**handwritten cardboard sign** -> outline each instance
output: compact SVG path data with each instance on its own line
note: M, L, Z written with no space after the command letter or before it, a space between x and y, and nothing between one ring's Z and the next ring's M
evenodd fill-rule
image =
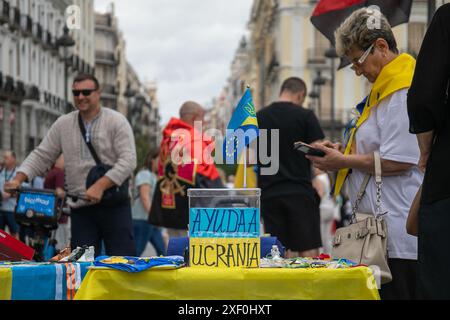
M190 267L219 268L248 267L257 268L259 267L260 259L260 238L190 238Z
M190 237L199 238L255 238L260 236L260 217L259 208L191 208L190 211L189 233Z

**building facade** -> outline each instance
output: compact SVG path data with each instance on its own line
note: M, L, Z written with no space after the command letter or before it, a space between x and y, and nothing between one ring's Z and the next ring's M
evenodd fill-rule
M127 63L127 91L124 96L126 97L128 106L127 118L132 126L136 137L142 136L148 139L149 148L154 149L158 147L161 140L161 133L159 109L158 110L159 104L157 97L157 86L156 82L150 82L142 83L139 77L131 65Z
M119 28L118 20L115 14L114 4L112 2L110 12L102 13L95 13L95 74L99 81L102 89L101 100L102 105L116 110L127 116L127 102L124 95L127 87L127 75L126 44L122 33Z
M157 99L157 87L155 83L146 84L142 83L137 73L127 60L126 53L126 42L122 32L119 27L119 22L115 14L115 8L113 2L106 13L95 13L95 73L101 85L102 90L101 99L101 105L107 107L117 110L127 117L134 131L136 138L140 136L148 136L150 140L149 143L151 147L155 147L159 145L161 135L160 130L160 118Z
M65 100L64 79L65 60L68 66L68 85L76 72L89 72L93 70L93 47L94 43L93 28L88 28L93 25L93 0L76 0L75 2L66 0L0 0L0 151L10 149L16 152L20 161L39 144L50 127L59 116L71 110ZM65 59L63 49L57 45L57 40L63 35L63 28L66 22L66 9L75 3L79 9L80 29L72 30L71 35L80 43L71 54Z

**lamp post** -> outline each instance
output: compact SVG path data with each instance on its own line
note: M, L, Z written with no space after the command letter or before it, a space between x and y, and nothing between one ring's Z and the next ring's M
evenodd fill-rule
M335 67L336 69L335 63L335 59L339 57L338 56L334 47L330 47L325 53L325 57L331 60L331 113L331 139L334 140L335 136Z
M66 24L63 29L63 34L56 42L56 46L59 47L63 47L64 70L64 95L65 107L67 113L68 111L68 62L67 64L68 56L69 51L68 53L69 48L74 46L75 42L73 38L69 35L69 30L67 26Z
M133 124L132 111L133 110L136 98L135 99L136 93L136 91L131 89L131 85L129 84L128 83L126 91L124 92L124 96L127 100L127 106L128 104L127 111L127 118L134 130Z
M318 99L320 95L319 94L317 90L316 86L313 85L313 89L308 95L309 98L313 100L314 100ZM318 109L318 105L317 107L316 103L313 103L313 110L317 116L319 116Z
M427 4L428 9L428 13L427 22L428 26L429 26L433 18L434 14L436 10L436 1L434 0L428 0L428 6Z
M318 69L316 77L313 82L315 88L317 88L317 91L314 93L317 95L318 103L318 116L320 120L322 116L321 111L322 108L321 103L321 86L325 85L326 81L326 79L321 76L321 71L319 70Z
M141 134L142 132L142 124L137 121L138 118L141 114L142 109L145 103L146 102L145 97L140 94L139 93L136 97L136 103L135 103L133 108L132 109L133 127L136 134Z

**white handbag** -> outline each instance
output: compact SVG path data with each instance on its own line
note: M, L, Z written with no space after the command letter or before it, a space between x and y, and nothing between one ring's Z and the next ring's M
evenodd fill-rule
M352 212L352 225L337 229L333 241L332 257L336 259L345 258L363 265L366 265L379 272L380 279L382 284L392 281L392 275L387 262L387 242L388 232L386 222L382 217L385 213L381 213L381 189L382 185L381 172L381 161L379 152L375 152L374 156L375 160L375 182L377 187L376 202L376 213L364 213L358 212L359 205L366 191L367 186L372 176L369 173L365 178L358 193Z

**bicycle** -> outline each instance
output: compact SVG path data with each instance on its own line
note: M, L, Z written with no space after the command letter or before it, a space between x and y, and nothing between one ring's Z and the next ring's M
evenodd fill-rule
M70 209L66 204L66 199L70 198L75 202L79 199L88 201L88 199L81 195L72 194L66 192L64 198L60 198L56 196L55 190L20 187L19 188L6 190L17 195L17 203L14 212L16 221L25 231L25 243L35 250L34 260L38 262L45 262L45 255L46 241L49 245L56 246L55 232L58 227L58 222L63 215L70 216Z

